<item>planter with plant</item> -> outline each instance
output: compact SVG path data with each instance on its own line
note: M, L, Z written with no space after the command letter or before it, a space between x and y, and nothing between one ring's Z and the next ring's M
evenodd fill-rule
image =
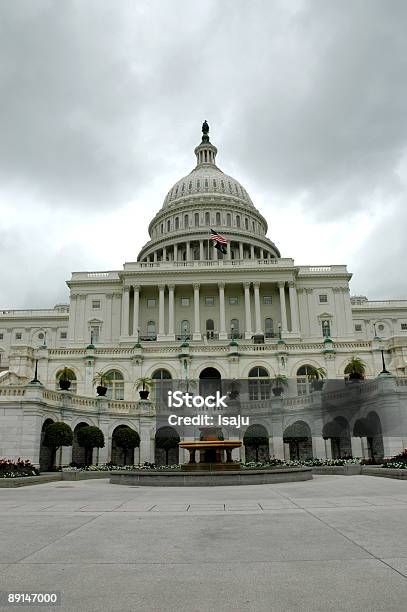
M357 381L364 380L365 376L365 370L366 366L362 359L358 357L352 357L346 366L344 372L350 381Z
M313 366L314 367L308 367L307 377L311 384L314 391L321 391L324 385L324 380L327 376L327 372L325 368L321 367L317 367Z
M285 387L289 386L288 385L288 380L286 376L282 374L278 374L274 376L273 380L273 384L272 391L274 395L274 396L279 397L283 392Z
M97 372L95 375L93 383L98 383L96 387L96 391L98 396L102 396L102 397L106 396L107 391L108 389L107 384L110 382L111 378L109 374L101 372Z
M153 380L151 378L145 377L140 377L135 383L136 390L140 391L139 392L140 399L145 400L147 400L150 392L150 390L153 384Z
M70 370L66 367L64 367L59 377L59 381L58 381L60 390L68 391L71 385L71 380L69 377L71 374Z

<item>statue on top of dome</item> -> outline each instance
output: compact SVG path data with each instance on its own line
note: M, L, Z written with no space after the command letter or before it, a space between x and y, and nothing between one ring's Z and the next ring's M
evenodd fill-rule
M205 136L206 135L209 133L209 126L206 119L202 125L202 132Z

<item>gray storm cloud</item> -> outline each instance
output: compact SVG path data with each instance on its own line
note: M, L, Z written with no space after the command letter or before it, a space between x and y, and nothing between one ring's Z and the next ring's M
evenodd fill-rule
M296 204L316 228L327 219L342 230L331 232L342 262L355 272L352 290L368 294L371 298L406 297L407 285L398 263L406 260L407 112L407 4L402 0L356 0L349 4L334 0L321 0L290 2L225 0L221 2L153 1L92 2L39 0L29 3L18 0L0 5L0 252L1 260L0 307L41 307L67 298L64 282L71 269L118 267L126 258L134 259L147 237L147 223L173 182L193 168L193 149L204 117L210 122L212 138L219 148L219 165L261 196L263 214L270 220ZM278 233L271 236L285 253L306 264L308 237L286 231L280 244ZM356 244L349 245L343 233L344 222L361 225ZM363 219L370 220L377 219L367 232Z

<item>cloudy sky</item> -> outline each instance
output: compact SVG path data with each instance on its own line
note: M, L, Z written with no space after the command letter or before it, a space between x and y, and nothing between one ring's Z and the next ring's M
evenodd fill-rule
M199 143L202 120L209 120L212 141L219 149L217 160L221 169L239 179L269 223L269 237L278 245L283 256L293 256L298 264L346 264L354 274L350 291L376 299L407 298L407 24L406 0L242 0L120 0L35 0L6 0L0 6L0 308L50 307L69 298L65 283L72 270L104 270L120 268L124 261L135 261L139 250L148 239L147 226L172 184L194 167L193 148Z

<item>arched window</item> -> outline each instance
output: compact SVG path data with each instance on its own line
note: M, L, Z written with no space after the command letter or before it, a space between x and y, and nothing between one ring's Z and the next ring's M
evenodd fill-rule
M239 229L240 227L240 215L237 215L236 218L236 225Z
M155 321L150 320L147 324L147 335L149 340L155 340L156 338L156 325Z
M267 317L265 320L265 336L266 338L270 338L274 337L273 326L273 322L272 318Z
M169 233L170 229L170 220L167 220L167 230Z
M188 320L182 320L181 323L181 335L183 340L186 340L190 338L190 324Z
M245 229L248 230L248 224L249 226L248 220L249 219L245 218Z
M199 226L199 213L195 213L194 216L194 223L196 227Z
M230 227L231 227L231 214L229 213L228 212L226 218L227 222L227 226Z
M211 213L207 212L205 214L205 223L206 225L210 225L210 214Z
M248 386L250 400L259 400L270 399L271 391L271 387L269 375L268 371L264 368L258 366L251 369L249 373L249 388Z
M171 381L172 377L169 371L165 369L158 369L153 372L151 379L154 381L153 390L153 400L156 404L160 402L163 406L167 406L168 398L168 391L172 389L172 383Z
M69 380L71 384L69 388L69 392L76 393L77 391L77 381L75 373L69 368L64 368L57 372L56 377L56 390L60 390L59 382L62 378L66 380Z
M206 322L206 335L208 339L214 338L214 321L211 319L207 319Z
M233 318L230 323L231 333L231 337L232 339L237 338L239 338L239 320L235 318Z
M107 398L115 400L124 400L124 381L123 376L121 372L117 370L110 370L105 374L106 378L107 394Z
M314 367L306 364L300 367L297 371L297 389L298 395L305 395L310 393L312 389L311 382L308 377L309 373L314 370Z
M184 217L184 228L188 228L189 224L189 217L190 216L186 215Z
M163 223L161 223L160 228L161 235L163 232Z
M221 216L219 212L217 212L216 215L216 224L219 225L221 224Z
M179 228L179 217L177 217L179 216L175 217L175 229L178 230Z

